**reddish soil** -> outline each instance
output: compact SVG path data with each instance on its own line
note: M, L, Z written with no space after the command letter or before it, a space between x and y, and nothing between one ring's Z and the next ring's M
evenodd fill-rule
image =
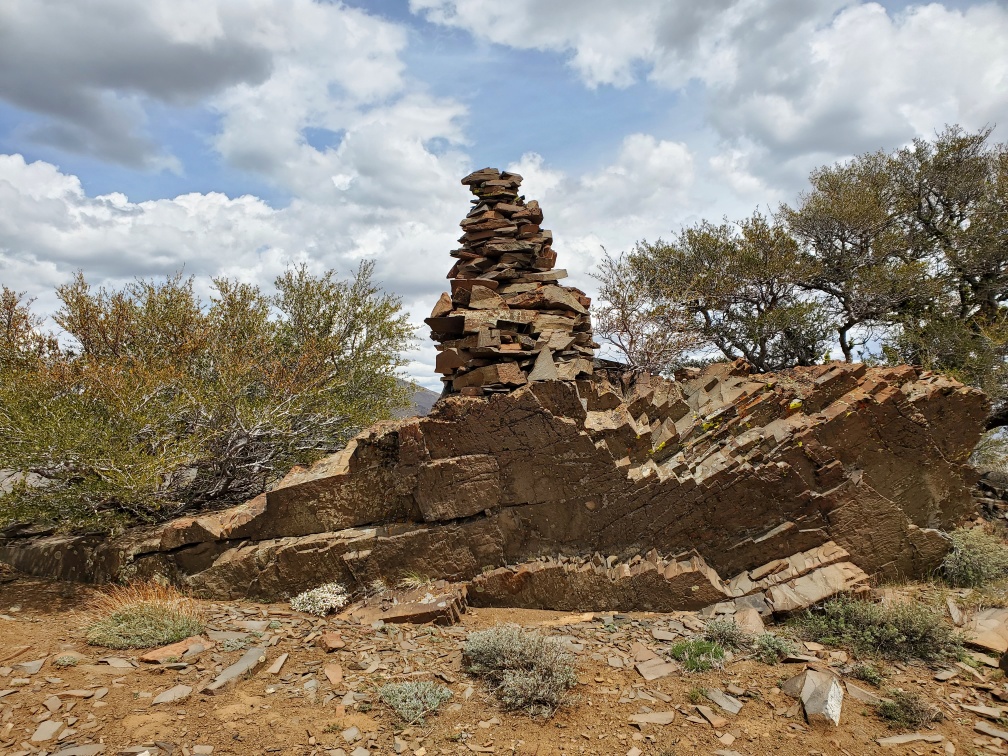
M0 698L0 753L57 753L76 744L105 744L105 753L192 753L237 754L283 753L306 754L395 753L396 737L410 754L628 754L728 753L755 754L1005 753L1004 744L972 730L977 718L957 703L992 705L991 689L1006 690L1001 672L985 668L978 679L964 671L947 683L934 682L935 669L923 665L891 666L883 687L918 691L945 713L945 720L922 732L943 735L946 741L881 748L875 739L896 734L868 706L846 695L839 729L810 729L794 702L776 687L803 668L798 664L765 665L750 659L732 661L723 669L700 674L679 673L647 683L633 667L610 667L609 656L629 659L634 641L660 652L668 647L650 635L672 615L634 614L604 626L598 616L517 610L471 610L458 628L404 626L364 627L292 613L286 605L202 602L209 626L219 632L243 633L245 622L273 623L245 641L266 647L267 662L251 677L213 697L196 691L244 652L240 649L225 651L221 642L183 667L136 663L140 653L88 647L82 633L91 588L23 579L0 585L0 690L15 690ZM571 640L577 653L579 681L573 702L548 720L502 710L480 682L463 672L460 651L466 632L502 622L512 622ZM445 682L454 695L425 725L406 728L374 692L386 681L431 678ZM698 714L689 699L701 688L743 688L741 712L719 728L687 719ZM627 718L644 711L676 711L672 724L633 726ZM195 689L184 701L155 705L152 698L180 683ZM337 630L347 645L328 655L317 643L322 630ZM63 729L50 740L32 743L30 739L44 720L59 720ZM83 656L76 666L57 667L54 660L73 651ZM106 656L134 660L136 667L118 668L98 661ZM39 672L28 675L14 665L45 658ZM343 678L333 685L323 672L329 664L338 664ZM283 653L290 654L279 675L269 674L266 669ZM362 737L349 743L342 733L355 726ZM56 696L61 706L51 715L44 702ZM70 696L67 691L90 691L88 698ZM93 691L108 689L98 701Z

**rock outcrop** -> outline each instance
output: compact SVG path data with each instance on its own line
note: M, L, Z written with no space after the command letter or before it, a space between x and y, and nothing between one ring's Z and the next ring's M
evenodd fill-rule
M115 537L7 534L0 547L0 557L24 572L93 581L161 574L204 595L278 599L335 579L352 586L411 573L451 581L471 581L469 603L568 608L669 609L728 604L784 613L862 583L869 576L922 575L936 566L949 547L942 531L973 514L970 491L976 476L965 462L980 433L986 407L983 394L947 378L908 367L878 368L835 363L776 375L751 375L742 365L724 363L681 382L601 368L589 380L533 382L511 393L442 399L427 417L382 423L361 434L341 453L288 476L279 487L241 506Z

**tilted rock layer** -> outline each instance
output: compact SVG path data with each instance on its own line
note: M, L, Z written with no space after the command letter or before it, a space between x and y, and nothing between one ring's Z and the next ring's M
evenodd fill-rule
M109 539L10 532L0 545L0 558L27 572L88 581L163 575L204 595L278 599L334 579L356 587L413 574L470 583L469 603L564 608L665 610L727 604L784 612L861 583L869 576L922 575L935 567L949 548L942 533L973 513L970 490L977 476L965 462L978 438L987 406L983 394L947 378L908 367L878 368L834 363L775 375L751 375L740 365L723 363L681 382L599 367L585 380L533 382L511 392L481 397L449 396L426 417L382 423L356 437L343 452L290 475L275 489L241 506Z

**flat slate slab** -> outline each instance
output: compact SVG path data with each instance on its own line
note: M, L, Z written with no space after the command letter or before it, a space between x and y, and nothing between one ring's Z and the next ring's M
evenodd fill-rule
M205 639L199 636L192 636L183 640L163 647L158 649L151 650L139 657L141 662L150 663L161 663L170 659L179 660L188 654L191 649L198 648L205 650L211 643Z
M248 650L239 660L222 671L218 677L206 687L205 691L212 695L217 693L243 676L253 674L258 667L266 661L266 649L257 647Z
M909 733L877 739L877 743L881 746L886 747L891 747L918 742L934 743L938 743L945 740L945 736L938 734Z
M637 670L645 680L650 681L662 678L671 674L678 672L680 668L678 664L674 662L666 662L657 657L646 661L638 662L635 666Z
M47 657L43 657L43 658L29 662L25 662L13 665L13 668L22 672L28 675L33 675L38 673L41 669L45 662Z
M716 688L715 688L706 690L704 694L706 698L714 703L729 714L734 716L739 713L744 703Z
M63 725L62 720L45 720L39 724L31 738L31 742L44 742L52 739L62 729Z
M654 724L664 726L672 723L675 718L675 711L665 711L663 712L652 712L636 714L629 716L629 722L636 724Z
M87 745L72 746L61 750L51 755L53 756L96 756L104 752L107 746L103 744L85 744Z
M181 685L177 685L163 692L153 699L152 704L159 704L172 703L184 700L191 694L192 690L191 686Z

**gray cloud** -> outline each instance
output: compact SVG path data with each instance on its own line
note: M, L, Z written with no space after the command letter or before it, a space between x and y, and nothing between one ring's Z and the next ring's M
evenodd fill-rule
M152 17L148 3L123 3L106 0L9 0L0 6L0 97L11 104L52 119L29 134L39 142L134 167L155 167L165 162L156 144L143 134L144 115L140 102L144 97L172 104L190 104L235 84L258 84L270 76L272 53L237 34L205 34L193 39L181 38ZM226 25L229 20L225 15L217 20Z

